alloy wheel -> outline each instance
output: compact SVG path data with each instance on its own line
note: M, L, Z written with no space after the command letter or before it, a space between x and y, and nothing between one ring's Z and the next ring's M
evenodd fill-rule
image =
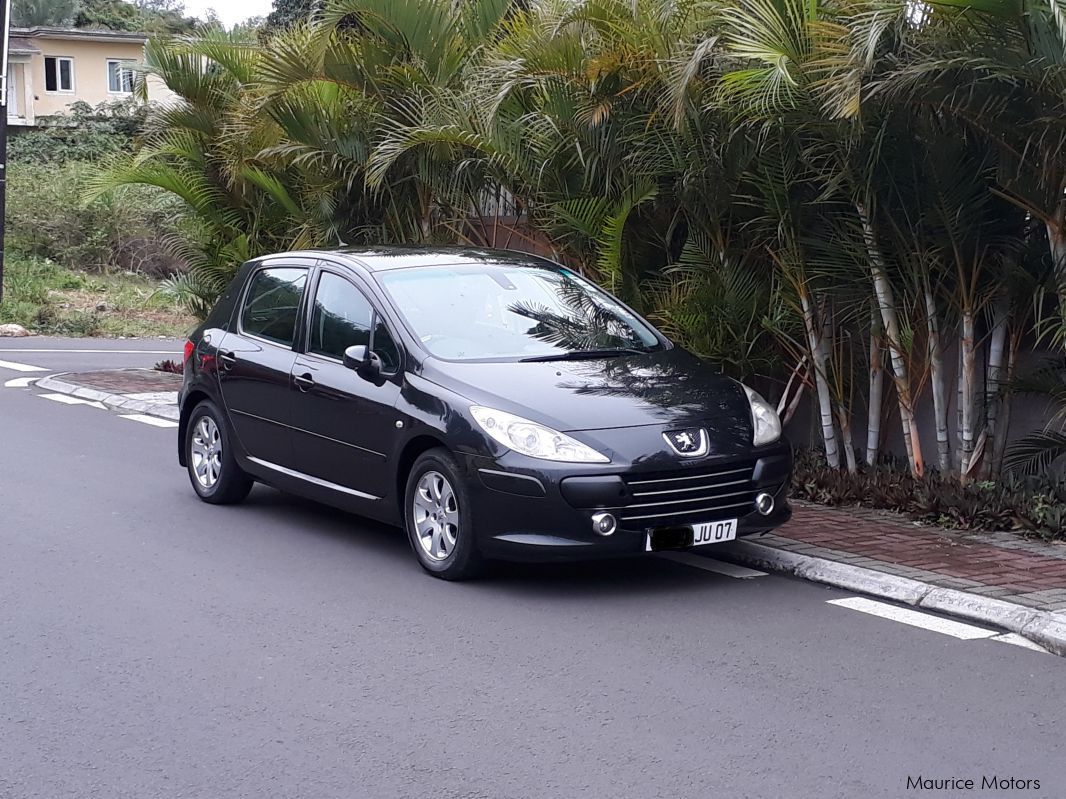
M427 471L419 480L414 493L412 511L416 537L425 554L433 561L443 561L451 555L455 548L459 531L459 510L455 491L446 477L438 471Z
M211 490L217 482L221 473L222 447L221 435L218 426L210 416L203 416L199 420L193 432L190 447L191 460L196 481L204 490Z

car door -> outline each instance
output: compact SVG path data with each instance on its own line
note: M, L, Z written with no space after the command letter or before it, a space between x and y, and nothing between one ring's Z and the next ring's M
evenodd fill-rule
M289 426L291 410L291 374L296 355L294 348L304 294L312 266L286 263L265 265L250 274L238 310L237 324L223 338L218 351L220 389L229 419L242 447L249 456L272 465L290 467L292 460L292 438Z
M325 267L319 273L312 299L308 302L307 323L304 343L293 367L293 437L295 460L299 471L366 496L380 498L392 492L393 470L388 462L398 431L396 424L402 417L393 409L400 392L402 373L401 355L395 338L367 295L348 275ZM367 346L381 361L380 373L370 380L342 364L344 349L354 345Z

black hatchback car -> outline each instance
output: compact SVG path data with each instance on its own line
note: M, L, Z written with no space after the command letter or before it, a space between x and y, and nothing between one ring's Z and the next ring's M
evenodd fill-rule
M793 458L775 410L752 390L720 374L670 341L626 306L571 270L535 256L484 249L387 249L284 253L246 263L214 309L185 345L178 456L200 498L209 503L238 503L258 481L406 529L421 566L441 578L471 577L487 559L555 560L624 555L713 544L778 526L791 516L786 496Z

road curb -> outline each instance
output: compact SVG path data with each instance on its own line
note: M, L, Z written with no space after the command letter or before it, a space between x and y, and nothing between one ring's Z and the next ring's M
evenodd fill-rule
M132 399L123 395L105 392L84 387L61 379L75 373L60 373L39 379L35 382L36 386L53 392L70 395L85 400L100 402L114 410L149 415L173 421L179 421L179 410L177 405L154 403Z
M881 572L872 569L782 550L749 541L735 541L722 553L742 564L790 574L805 579L928 609L967 620L992 625L1020 635L1054 653L1066 657L1066 615L1032 609L1013 603Z

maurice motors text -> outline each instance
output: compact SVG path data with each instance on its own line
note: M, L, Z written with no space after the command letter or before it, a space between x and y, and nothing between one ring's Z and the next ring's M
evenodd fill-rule
M907 790L1039 790L1041 786L1039 779L1031 779L1011 778L995 776L982 776L979 782L971 778L927 778L920 775L907 778Z

